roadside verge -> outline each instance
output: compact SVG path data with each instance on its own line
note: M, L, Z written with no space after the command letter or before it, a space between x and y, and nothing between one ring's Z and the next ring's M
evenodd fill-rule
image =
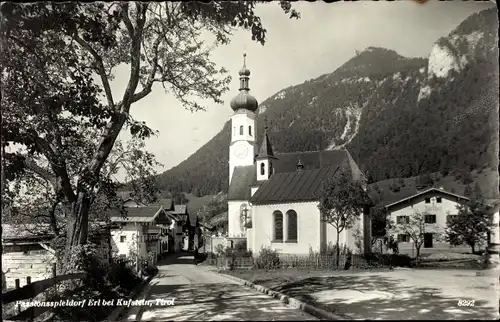
M228 278L234 281L239 284L252 288L264 294L266 294L292 307L303 311L320 319L325 320L350 320L349 318L337 315L333 313L309 304L276 291L274 291L263 286L249 282L249 281L214 270L214 272L220 275Z
M150 276L145 279L134 288L130 294L130 299L134 300L140 294L144 287L148 285L152 279L156 276L156 274ZM120 317L120 316L127 308L126 306L120 306L116 308L115 308L105 321L111 322L116 322Z

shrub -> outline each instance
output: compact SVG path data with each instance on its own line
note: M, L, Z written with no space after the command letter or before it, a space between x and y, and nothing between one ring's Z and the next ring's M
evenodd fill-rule
M145 276L152 276L156 274L157 274L158 270L159 269L155 266L147 266L141 270L142 275Z
M70 257L76 261L70 265L66 265L71 269L78 269L86 273L86 277L76 287L68 288L48 299L55 301L59 299L77 300L109 300L127 296L132 289L138 284L140 280L130 266L127 266L128 262L123 260L114 261L110 264L103 264L93 250L95 245L89 244L75 249L76 251ZM59 307L54 310L58 319L65 321L75 320L76 321L99 321L105 319L109 314L113 307L107 307L97 306L90 310L88 308L76 307Z
M223 256L225 252L225 248L224 245L220 244L219 244L215 247L215 251L214 249L216 255L219 256Z
M130 291L140 282L140 278L136 274L134 270L131 266L129 261L121 260L121 259L111 264L107 274L107 277L111 285L118 286L128 291Z
M280 263L279 255L278 255L277 251L272 249L268 247L266 248L262 247L257 258L255 259L254 264L255 268L262 269L269 269L278 268Z
M373 253L371 254L367 254L363 256L359 264L356 264L356 267L366 267L366 265L370 267L385 267L389 266L400 267L411 267L412 260L408 255L398 254L389 254Z
M223 256L232 257L234 258L239 257L252 257L252 252L246 249L236 249L226 248L223 254Z

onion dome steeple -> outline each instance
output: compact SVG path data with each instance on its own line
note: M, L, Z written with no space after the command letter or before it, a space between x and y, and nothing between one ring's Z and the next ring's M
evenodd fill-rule
M235 112L239 110L246 110L254 112L258 109L258 103L256 99L249 93L249 82L250 70L246 66L246 54L243 54L244 59L244 63L242 68L239 72L240 78L240 86L239 90L240 90L239 94L231 100L230 105Z

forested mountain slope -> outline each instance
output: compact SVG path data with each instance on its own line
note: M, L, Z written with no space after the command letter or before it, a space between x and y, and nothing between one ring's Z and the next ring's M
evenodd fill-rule
M498 147L498 68L497 15L494 8L470 16L446 37L439 39L435 44L428 58L405 58L391 50L372 47L358 53L334 72L282 90L260 104L259 117L267 116L270 127L269 134L275 150L279 152L305 151L321 149L335 149L347 147L358 164L372 182L395 178L406 178L440 171L443 175L454 174L457 178L466 176L474 169L497 169ZM230 130L229 121L216 136L182 163L158 176L158 188L190 192L196 195L214 194L220 191L227 191ZM263 122L258 122L258 136L263 133Z

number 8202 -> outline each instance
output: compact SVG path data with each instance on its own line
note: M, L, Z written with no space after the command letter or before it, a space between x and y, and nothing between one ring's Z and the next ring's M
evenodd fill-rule
M460 299L458 302L458 306L474 306L475 302L475 300L470 300Z

